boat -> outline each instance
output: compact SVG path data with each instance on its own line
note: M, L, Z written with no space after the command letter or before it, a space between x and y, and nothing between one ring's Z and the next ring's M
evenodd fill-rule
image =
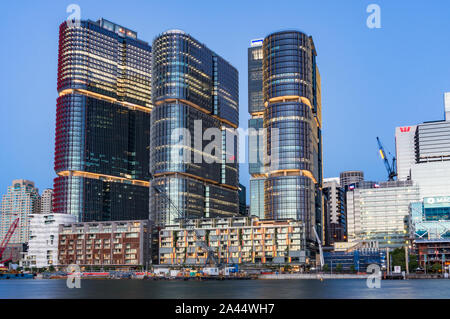
M34 275L30 273L0 273L0 279L33 279L34 277Z

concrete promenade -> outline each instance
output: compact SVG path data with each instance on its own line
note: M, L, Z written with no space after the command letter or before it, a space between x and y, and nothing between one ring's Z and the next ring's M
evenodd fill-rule
M365 279L370 275L366 274L308 274L263 274L258 276L258 279L280 280L287 279L312 279L316 280L321 278L324 279Z

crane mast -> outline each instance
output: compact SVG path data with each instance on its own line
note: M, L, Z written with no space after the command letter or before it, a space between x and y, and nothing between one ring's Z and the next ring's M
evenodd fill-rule
M392 159L392 164L390 164L383 146L379 138L380 137L377 137L377 141L379 149L379 152L382 159L386 168L388 175L388 179L389 181L393 181L397 175L396 168L396 159L394 155Z
M4 252L5 251L8 244L18 225L20 218L16 218L12 224L10 226L7 233L4 238L0 246L0 263L3 263L12 259L13 258L7 258L9 259L2 260Z

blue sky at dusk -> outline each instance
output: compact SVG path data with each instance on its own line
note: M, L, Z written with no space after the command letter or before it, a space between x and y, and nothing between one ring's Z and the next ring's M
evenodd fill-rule
M166 30L175 28L184 30L222 56L239 70L240 106L240 125L246 128L248 119L247 104L247 50L251 39L263 37L269 33L285 29L297 29L313 36L318 52L318 60L322 81L324 177L337 176L343 170L363 170L368 180L385 180L387 174L378 154L376 135L380 137L389 151L395 153L394 128L398 126L433 120L443 119L443 93L450 90L450 1L382 1L378 0L366 1L310 1L264 1L185 1L80 1L65 1L10 1L2 3L3 13L0 26L3 35L0 53L0 90L1 95L0 138L0 165L1 169L0 194L4 194L13 179L22 178L33 180L41 191L52 186L55 175L53 168L58 40L58 26L67 18L66 7L72 3L80 5L82 18L94 20L102 17L136 31L140 39L151 43L156 35ZM366 7L374 2L381 7L381 29L368 29ZM248 186L248 165L242 165L240 175L241 183Z

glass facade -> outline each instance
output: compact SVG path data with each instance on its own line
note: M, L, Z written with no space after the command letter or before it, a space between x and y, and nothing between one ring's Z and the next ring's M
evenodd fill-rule
M265 178L251 178L250 181L250 216L255 216L261 219L264 219L264 182Z
M347 208L348 238L349 242L362 241L378 241L379 248L394 248L401 247L408 244L408 220L410 204L419 200L419 186L411 181L392 181L378 183L376 188L356 188L346 193L347 199Z
M248 146L249 162L249 174L251 175L250 184L250 215L264 219L264 187L265 171L263 162L264 154L263 116L264 110L263 85L263 39L256 39L251 41L251 46L248 50L248 111L251 117L248 122L249 134Z
M60 27L58 70L58 89L54 168L58 176L54 181L54 212L73 214L79 222L144 219L148 218L149 143L151 100L151 47L145 42L138 40L135 32L103 19L96 21L81 21L79 26L69 27L65 21Z
M439 197L427 197L423 199L423 202L419 202L411 203L410 208L410 231L411 239L418 240L427 240L450 239L450 196L441 196Z
M248 112L251 114L264 112L263 84L262 65L263 56L263 52L262 48L263 40L252 40L250 49L248 47Z
M238 72L229 63L183 31L173 30L159 35L153 42L152 98L154 103L150 125L151 131L150 146L152 150L150 160L150 169L154 178L151 182L166 194L183 215L189 218L195 218L237 215L239 211L238 184L237 137L233 129L238 127ZM161 225L173 222L177 217L177 209L167 201L166 197L158 193L151 186L150 191L150 216L156 224ZM204 138L209 128L216 128L221 132L219 137ZM218 139L219 148L212 152L208 152L208 144ZM187 129L188 135L173 135L176 129Z
M322 234L322 155L320 77L316 63L316 52L312 38L298 31L284 31L271 34L264 39L263 46L263 93L265 106L263 127L267 130L266 154L272 160L265 165L267 177L264 188L264 205L265 217L271 219L285 219L289 218L304 221L307 240L316 241L312 228L316 226L318 234ZM278 139L271 137L276 135L278 131Z

